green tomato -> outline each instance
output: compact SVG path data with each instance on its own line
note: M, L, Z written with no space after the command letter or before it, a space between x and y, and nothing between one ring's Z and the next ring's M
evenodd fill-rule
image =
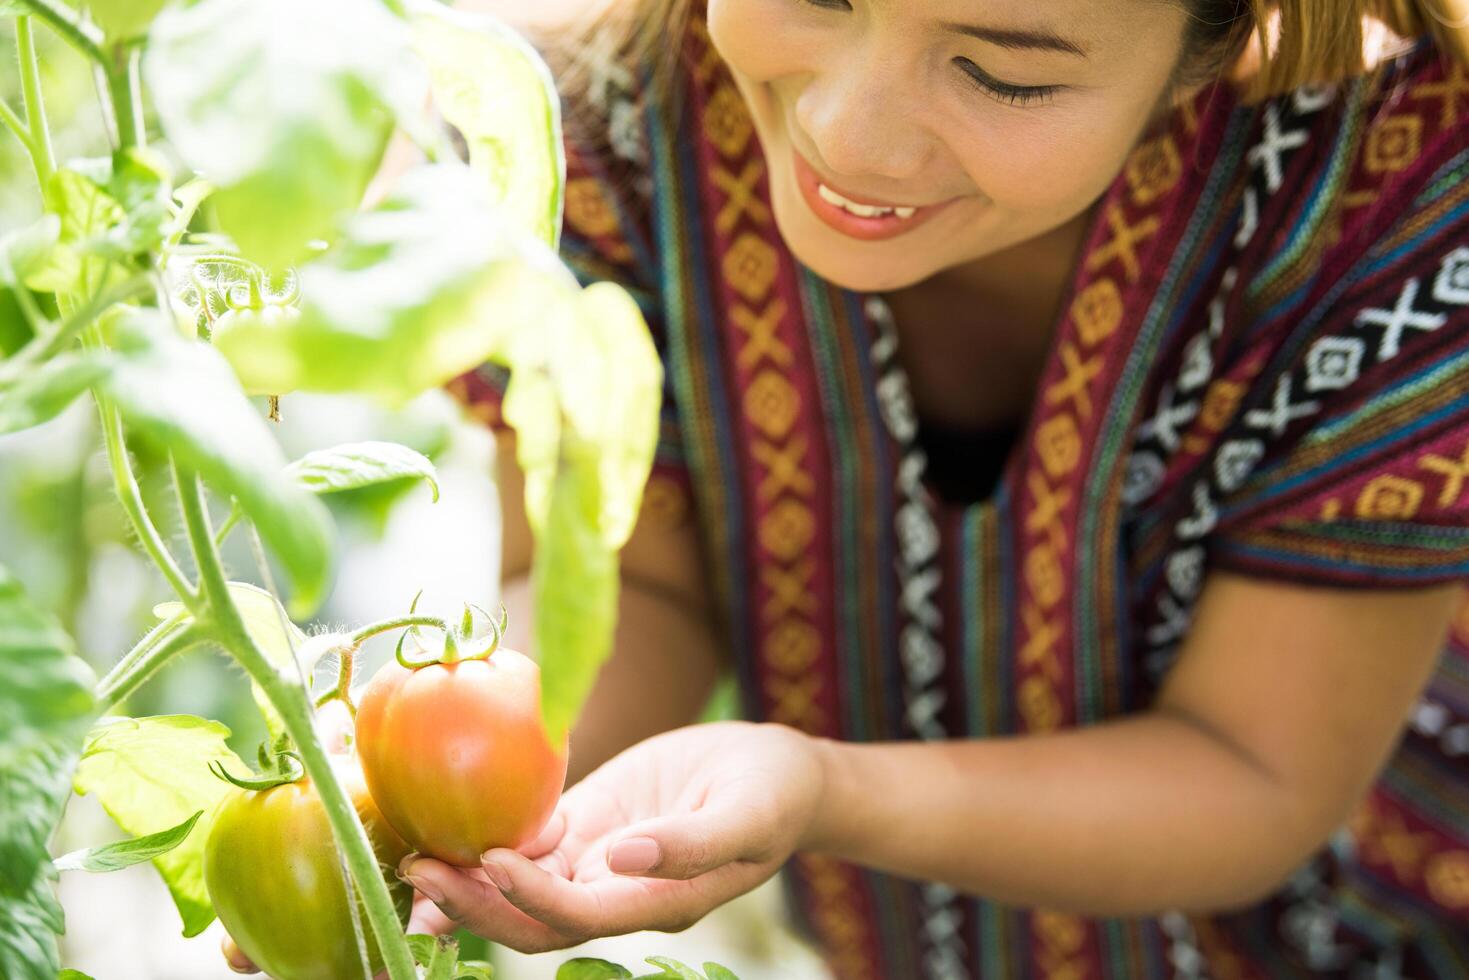
M204 851L204 882L218 916L235 943L259 967L276 980L346 980L363 975L338 855L321 799L308 778L260 791L233 789L218 805ZM394 870L409 848L382 819L368 793L355 757L334 755L333 760L367 830L380 864ZM394 877L388 878L401 923L406 925L413 890ZM375 940L367 940L373 974L382 969L383 962ZM359 913L365 932L371 932L359 901Z
M166 0L91 0L89 6L92 18L102 30L107 39L114 42L127 40L145 33L148 26L165 4Z

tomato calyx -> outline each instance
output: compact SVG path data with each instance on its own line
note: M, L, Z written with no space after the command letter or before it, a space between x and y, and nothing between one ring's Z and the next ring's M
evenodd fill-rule
M476 604L466 602L460 624L452 626L442 620L413 625L401 634L395 649L395 659L404 669L415 670L435 664L449 664L462 661L487 659L498 649L508 623L508 616L504 606L500 607L498 620ZM418 625L429 625L442 631L443 639L442 651L435 655L419 642ZM426 656L422 659L409 659L403 652L404 641L409 635L413 636L417 652ZM489 635L476 635L475 612L483 616L489 627ZM414 614L421 591L410 605L410 617Z
M305 766L299 755L291 747L284 736L275 742L271 749L267 751L267 742L261 741L257 755L260 766L260 772L247 777L238 777L227 771L221 762L213 761L209 762L209 769L216 777L241 789L258 792L271 789L284 784L298 782L305 777Z

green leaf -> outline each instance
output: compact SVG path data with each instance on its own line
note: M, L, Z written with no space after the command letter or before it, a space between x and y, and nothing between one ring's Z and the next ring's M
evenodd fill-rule
M12 288L22 288L23 284L38 283L43 290L49 282L73 282L80 271L79 259L70 249L60 244L62 221L57 215L48 213L29 226L11 233L0 240L0 283Z
M356 208L379 163L398 112L421 103L426 81L410 54L406 29L381 4L347 0L205 0L165 11L153 25L143 69L165 131L190 166L198 170L218 188L211 201L219 224L251 259L278 271L306 256L311 240L330 238L341 214Z
M132 431L198 472L217 489L235 498L290 574L296 589L291 606L294 615L305 616L319 604L329 584L333 531L324 506L283 474L285 459L265 421L244 396L224 360L208 345L181 337L156 311L133 311L114 318L111 329L118 360L99 387L117 404Z
M301 674L309 679L318 659L324 651L324 647L305 635L290 619L281 605L271 593L250 583L230 582L228 587L243 620L248 633L270 662L280 668L288 668L292 662L292 651L301 666ZM257 706L266 720L268 729L273 738L284 731L284 723L262 689L252 681L252 690ZM155 605L153 612L162 621L185 612L180 602L166 602ZM282 671L288 676L295 676L291 671Z
M112 233L111 241L120 254L134 256L156 251L163 242L166 227L172 219L171 208L172 191L170 169L166 160L157 152L147 148L127 147L114 153L108 190L126 214L126 223Z
M82 392L96 383L108 370L108 359L95 353L73 352L56 356L23 375L13 386L0 391L0 435L23 430L50 420L67 408Z
M706 962L702 965L708 980L739 980L739 978L729 969L715 962Z
M419 477L427 480L431 487L434 501L438 501L439 491L434 464L423 455L407 447L391 442L370 441L342 445L309 453L286 468L287 475L304 488L317 494L351 490L401 479Z
M167 0L86 0L92 18L102 30L108 41L113 42L125 41L143 35L148 25L163 7Z
M551 74L535 49L518 34L493 16L451 10L446 7L424 6L412 16L414 49L428 65L435 105L445 120L459 130L468 146L470 166L490 190L491 200L518 226L556 249L560 231L566 166L561 136L560 104Z
M345 226L344 237L329 254L299 267L302 301L300 318L272 323L245 319L215 342L248 389L274 391L362 392L394 408L482 363L515 333L531 334L576 286L573 277L545 244L509 227L483 201L483 189L463 165L441 164L416 168L403 176L380 207L353 216Z
M116 823L127 833L138 834L161 825L174 826L200 810L209 815L230 787L209 771L209 762L219 762L232 772L244 771L245 765L226 745L229 729L218 722L185 714L139 718L106 718L89 732L73 784L79 794L93 793ZM152 859L167 885L182 918L185 936L199 935L215 916L203 880L202 859L208 820L202 832L189 835L180 845Z
M115 251L108 246L109 233L126 221L126 213L96 178L106 179L106 166L93 166L92 160L72 161L56 171L47 184L47 207L60 217L60 230L57 249L53 249L46 264L26 277L27 286L42 292L94 294L112 283L120 273L108 272L105 255Z
M534 636L540 656L543 712L553 739L572 726L610 650L618 594L617 550L626 542L636 518L655 449L662 373L647 327L634 301L618 286L601 282L581 291L565 316L548 316L541 331L510 346L503 361L512 371L504 402L505 419L517 432L517 458L525 477L526 512L537 544L532 576L535 606Z
M80 870L97 873L111 872L150 860L177 847L189 834L204 811L199 810L181 824L153 834L71 852L56 859L54 865L57 871Z
M455 980L458 951L457 943L452 936L435 936L415 934L406 937L415 962L425 967L424 980Z
M493 980L494 974L494 967L486 961L475 960L477 961L465 961L458 963L455 969L455 980Z
M0 565L0 733L0 852L0 976L13 980L53 977L60 966L55 936L63 931L62 911L51 890L53 876L47 846L69 794L69 782L80 745L93 714L95 676L76 654L71 640L55 621L33 606L11 574Z
M58 975L57 980L93 980L93 978L79 971L72 969L65 969Z
M698 973L684 964L671 958L662 956L651 956L644 961L662 968L665 976L679 980L704 980Z
M627 980L634 975L623 966L602 959L587 957L578 957L562 964L556 972L555 980Z

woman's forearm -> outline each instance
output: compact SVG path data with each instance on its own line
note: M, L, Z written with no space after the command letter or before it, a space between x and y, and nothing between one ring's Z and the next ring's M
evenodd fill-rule
M1087 729L1044 735L950 742L856 744L816 740L826 778L821 807L803 847L911 878L942 881L959 889L1008 903L1095 916L1154 914L1169 909L1220 909L1245 904L1276 886L1330 829L1330 819L1298 802L1268 770L1200 725L1175 715L1150 713Z

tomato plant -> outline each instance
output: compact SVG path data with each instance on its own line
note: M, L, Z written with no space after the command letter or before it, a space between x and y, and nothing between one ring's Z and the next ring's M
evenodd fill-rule
M356 655L368 637L436 621L410 614L333 632L306 624L333 582L334 526L320 495L413 479L435 484L433 462L401 445L362 441L287 460L271 423L290 424L279 399L294 391L364 395L395 407L489 360L514 369L505 404L526 475L526 508L538 545L534 579L539 691L522 657L432 667L478 698L512 690L524 731L502 765L532 760L545 783L526 779L525 825L543 819L565 766L565 736L609 648L617 584L616 550L626 541L653 455L661 377L656 354L635 302L609 283L582 288L556 255L564 177L556 91L542 61L520 37L489 17L460 15L431 0L0 0L0 17L14 24L21 101L0 97L0 125L30 161L38 220L0 236L0 436L50 423L81 398L95 408L96 437L131 539L158 571L157 622L98 680L73 641L21 586L27 569L0 568L0 977L18 980L56 977L64 919L53 888L57 872L107 871L150 860L166 882L188 936L222 915L244 946L280 924L253 920L259 888L273 911L333 904L297 954L333 963L332 976L368 976L379 960L391 980L417 977L416 958L436 980L484 974L443 941L406 939L350 771L342 773L313 729L313 703L350 696ZM274 743L301 771L267 789L234 789L210 773L243 771L220 722L188 715L120 716L127 698L183 654L203 647L221 652L247 676ZM98 158L59 160L53 144L34 33L50 31L91 65L111 146ZM92 794L130 839L52 859L48 844L70 793ZM363 200L391 138L413 142L425 158L377 202ZM235 531L249 536L261 584L229 580L221 550ZM162 461L169 485L146 494L135 461L140 452ZM326 655L341 665L334 688L311 692L311 670ZM258 829L277 819L299 828L289 854ZM472 149L468 162L453 157L450 125ZM262 943L258 954L286 975L295 971ZM418 698L415 673L394 696Z
M429 661L409 661L401 655L381 667L366 689L356 716L356 741L368 787L388 821L418 851L459 866L479 867L481 854L493 847L518 847L531 842L549 820L562 789L567 769L567 739L550 740L540 710L540 668L523 654L498 646L503 627L494 623L490 639L474 638L472 612L467 609L462 629L444 631L443 653Z

